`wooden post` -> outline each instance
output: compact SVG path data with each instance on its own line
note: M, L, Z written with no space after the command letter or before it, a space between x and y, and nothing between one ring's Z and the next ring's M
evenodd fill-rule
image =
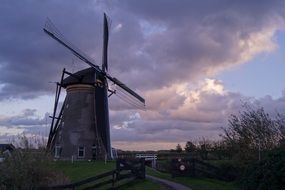
M115 180L116 171L114 171L112 175L112 188L114 188L115 184L115 182L116 178Z
M120 178L120 159L117 159L116 162L116 168L117 176L116 177L118 181Z
M177 160L173 159L171 161L171 167L170 165L171 171L170 170L171 174L171 178L175 179L174 178L176 177L175 173L177 169L176 166L176 162L175 161Z
M193 173L193 177L197 176L196 175L195 168L196 167L195 164L195 160L193 158L192 163Z
M140 178L143 179L145 179L146 175L145 177L145 159L144 158L140 158L141 166L140 171L141 169L141 174Z

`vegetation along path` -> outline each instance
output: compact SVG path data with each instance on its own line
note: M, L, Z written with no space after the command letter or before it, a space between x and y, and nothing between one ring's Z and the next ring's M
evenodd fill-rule
M147 175L146 177L148 177L146 178L154 182L160 183L169 187L174 190L191 190L191 188L185 186L171 181L164 179L152 176Z

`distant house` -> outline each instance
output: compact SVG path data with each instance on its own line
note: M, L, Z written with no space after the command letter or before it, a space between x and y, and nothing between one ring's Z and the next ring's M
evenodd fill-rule
M12 144L0 144L0 161L1 163L4 159L6 154L6 156L11 156L11 152L16 149L15 148Z
M0 153L2 153L8 150L10 152L11 152L16 148L11 144L0 144Z
M7 150L11 151L15 150L15 149L14 145L10 144L0 144L0 152L5 152Z

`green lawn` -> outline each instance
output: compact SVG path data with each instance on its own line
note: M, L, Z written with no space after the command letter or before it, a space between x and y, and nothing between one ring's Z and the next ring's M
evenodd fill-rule
M235 184L218 180L205 178L196 178L184 177L180 177L174 178L176 179L171 178L171 175L167 173L162 173L150 168L148 166L146 170L148 175L150 175L166 179L182 184L186 185L186 186L190 187L194 190L238 190L238 188Z
M112 161L105 164L103 161L89 162L81 161L83 162L76 162L72 163L67 161L56 161L53 166L57 171L61 172L70 179L71 182L75 182L78 181L104 173L115 169L115 162ZM125 180L119 183L122 184L126 184L119 188L121 190L143 190L145 189L150 190L158 190L163 189L167 190L168 189L163 187L159 184L154 183L148 180L141 180L131 181ZM107 187L112 187L110 186L105 186L105 188L100 188L100 190L103 189L102 190L106 188ZM105 178L103 179L107 179L109 178Z
M194 179L196 178L181 177L174 181L176 181L190 187L194 190L238 190L238 187L231 183L226 182L212 179L204 178L200 178Z
M107 162L106 165L103 161L89 162L76 162L72 163L70 162L59 161L54 163L55 169L61 172L70 179L71 182L74 182L106 172L110 171L115 169L115 162ZM181 177L173 179L171 178L170 174L162 173L148 167L146 169L148 175L150 175L170 180L183 184L190 187L194 190L239 190L233 183L224 182L219 180L214 180L214 179ZM158 190L163 189L167 190L167 188L159 184L154 183L148 180L142 180L130 181L125 180L124 183L127 183L121 187L120 190L145 190L143 189L152 190Z
M55 168L59 171L60 171L72 181L70 182L75 182L86 178L95 176L99 174L107 172L115 169L115 162L107 162L106 164L102 161L90 162L84 161L76 162L72 163L67 161L59 161L55 162Z
M148 180L137 180L126 184L120 188L118 189L121 190L170 190L169 188L160 184L157 184L152 182Z

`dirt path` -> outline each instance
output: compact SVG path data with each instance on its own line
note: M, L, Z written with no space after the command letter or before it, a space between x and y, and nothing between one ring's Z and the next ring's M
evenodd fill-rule
M146 178L154 182L160 183L168 187L169 187L174 190L190 190L192 189L188 187L168 180L156 177L147 175Z

